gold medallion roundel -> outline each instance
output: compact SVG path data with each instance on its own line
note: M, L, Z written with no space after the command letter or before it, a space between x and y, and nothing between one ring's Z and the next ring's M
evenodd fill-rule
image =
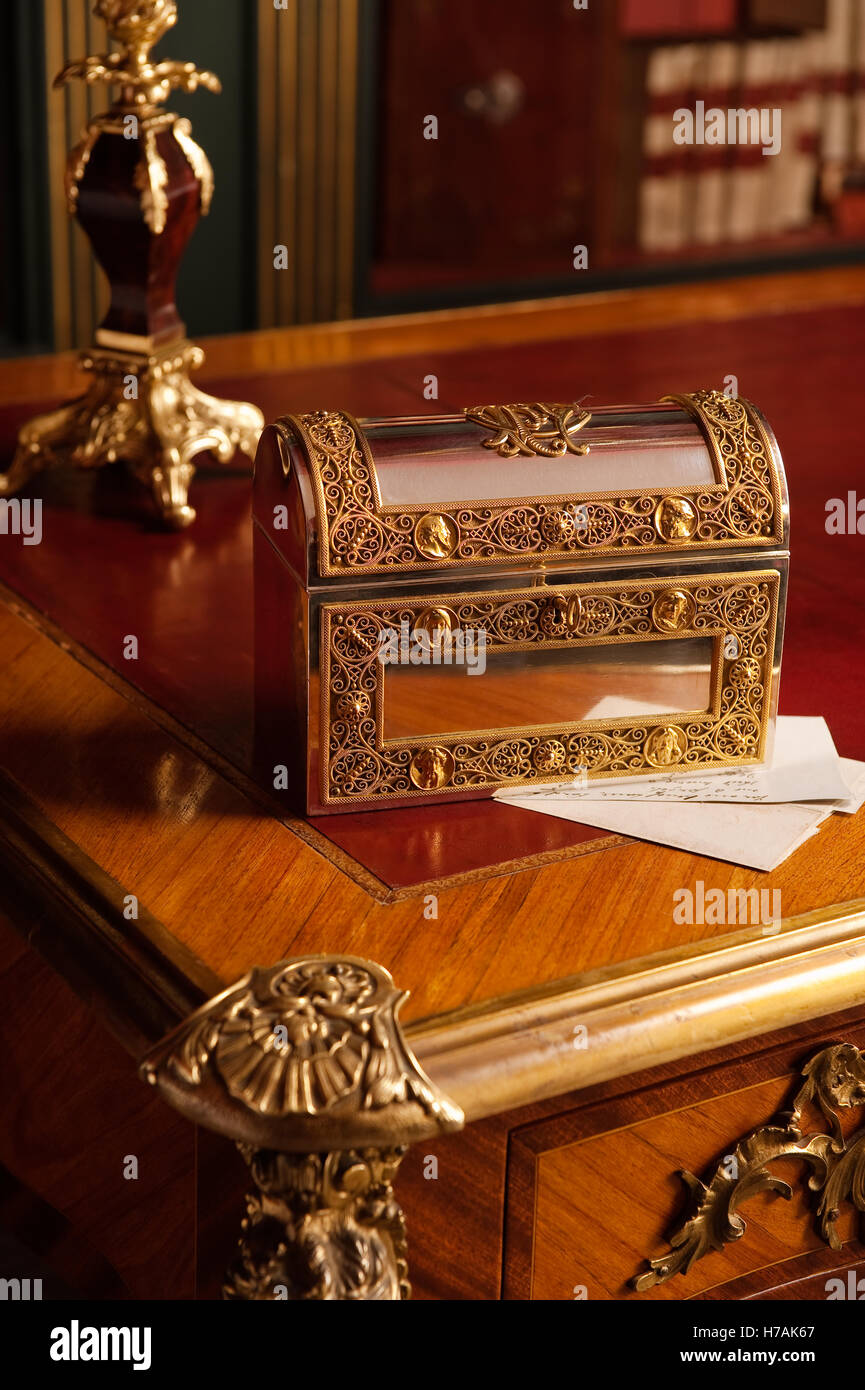
M692 627L696 612L696 607L693 597L684 591L677 589L671 589L662 592L655 601L652 610L653 623L658 631L669 632Z
M454 553L459 540L459 527L453 518L446 514L429 513L419 519L415 528L415 542L420 553L429 559L447 559Z
M682 543L691 539L696 531L698 523L698 513L693 503L685 497L669 496L659 502L655 511L655 526L660 537L669 543Z
M438 631L444 635L452 633L458 626L458 620L453 611L445 607L430 607L419 614L414 623L414 631L424 631L431 639Z
M448 785L452 778L455 766L454 759L449 750L438 747L418 749L412 758L409 769L411 780L418 789L428 791L440 789Z
M674 726L656 728L646 739L644 750L647 761L658 768L670 767L680 762L687 750L687 740L683 730Z

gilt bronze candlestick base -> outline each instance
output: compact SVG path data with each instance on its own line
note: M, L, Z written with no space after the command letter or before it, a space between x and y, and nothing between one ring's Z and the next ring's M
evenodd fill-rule
M20 430L16 455L8 472L0 475L0 496L14 493L41 469L67 464L91 469L123 459L133 476L150 489L160 518L172 529L183 529L195 519L195 510L188 505L188 491L195 471L193 457L209 450L223 463L230 462L239 448L252 457L264 422L260 412L249 404L212 398L192 385L188 373L204 361L204 351L183 338L147 353L111 351L96 347L79 358L83 369L94 374L88 392L60 409L34 418Z
M134 476L151 489L160 518L173 529L188 526L196 516L187 499L196 456L210 450L222 464L230 461L238 449L253 458L264 420L259 409L246 403L217 400L194 388L188 374L203 363L204 353L188 341L175 304L175 284L181 256L201 214L207 214L213 191L213 174L207 157L191 136L190 123L159 107L174 88L221 90L217 77L188 63L150 61L150 49L176 21L176 0L97 0L93 12L104 21L119 50L73 62L56 77L56 87L76 78L121 88L112 110L93 119L69 157L66 180L67 205L84 230L110 283L110 307L80 365L93 376L86 394L61 409L33 419L21 429L13 464L0 478L0 497L14 493L41 469L62 465L92 468L123 460Z

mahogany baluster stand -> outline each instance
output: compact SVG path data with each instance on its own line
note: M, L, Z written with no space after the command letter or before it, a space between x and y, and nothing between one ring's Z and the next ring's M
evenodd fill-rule
M0 498L14 493L42 469L65 464L91 469L122 459L135 477L151 489L160 518L170 528L183 529L196 517L187 500L197 454L210 450L222 464L230 462L238 449L253 458L264 420L256 406L207 396L192 385L188 373L204 362L204 352L188 340L175 304L175 284L181 258L200 215L208 213L214 179L208 158L191 137L190 122L160 108L172 89L221 91L219 79L191 63L151 62L150 49L176 21L176 0L97 0L94 9L120 50L71 63L54 80L57 87L75 78L120 87L118 99L108 112L93 119L67 161L67 205L84 230L110 283L111 303L92 346L79 360L92 379L86 394L60 409L33 419L21 429L14 461L0 480Z

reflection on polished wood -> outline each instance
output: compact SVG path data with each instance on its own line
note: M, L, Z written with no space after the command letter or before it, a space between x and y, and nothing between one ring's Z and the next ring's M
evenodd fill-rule
M383 904L227 781L122 695L105 684L24 621L0 607L0 645L9 658L0 671L0 754L4 765L64 833L119 880L224 981L236 977L257 961L321 951L364 953L412 984L406 1016L417 1017L507 993L526 985L525 945L543 928L543 946L530 971L535 984L718 935L716 926L673 922L673 891L701 880L721 888L778 887L786 916L864 893L865 817L834 818L794 857L769 876L638 842L612 850L616 868L604 871L598 856L535 868L475 885L432 887L438 898L438 919L424 918L422 896ZM38 709L21 702L24 693L39 691ZM46 725L57 731L49 742L43 736Z
M851 266L656 288L651 290L613 290L566 297L300 326L205 339L210 374L239 377L370 361L419 353L462 351L500 345L595 337L599 334L628 334L643 329L663 329L677 324L724 322L757 315L771 315L826 306L865 303L865 267ZM75 353L67 353L0 363L0 403L66 395L82 386Z
M657 646L633 643L599 649L550 649L512 654L500 649L485 651L486 670L472 673L469 665L395 665L387 668L383 680L383 731L385 740L401 740L421 736L553 725L595 719L708 711L711 699L712 639L697 639L689 643L672 642L665 663Z

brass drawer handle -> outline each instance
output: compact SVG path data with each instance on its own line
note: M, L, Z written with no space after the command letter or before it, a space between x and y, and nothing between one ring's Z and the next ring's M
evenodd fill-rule
M459 99L461 108L466 114L480 118L495 126L504 125L516 117L522 109L525 101L525 85L517 75L508 70L500 70L482 84L476 84L462 90Z

